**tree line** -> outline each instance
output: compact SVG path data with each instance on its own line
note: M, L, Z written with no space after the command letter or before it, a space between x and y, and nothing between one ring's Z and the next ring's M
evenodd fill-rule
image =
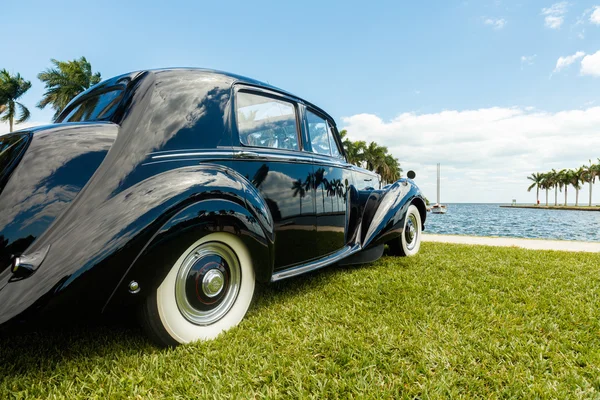
M368 144L364 141L351 141L347 136L347 130L342 130L340 134L348 162L357 166L362 167L375 172L379 174L384 183L390 183L394 182L400 178L403 171L397 158L390 154L387 147L378 145L374 140Z
M584 165L576 169L565 169L558 171L554 169L550 171L541 173L537 172L527 177L532 182L527 191L530 191L536 187L536 203L539 203L539 193L541 189L546 191L546 206L548 206L548 193L550 189L554 190L555 196L554 206L558 206L558 192L564 190L564 205L568 205L568 188L572 186L575 190L576 196L575 206L579 206L579 192L583 184L589 183L589 206L592 206L592 187L595 182L596 177L600 177L600 159L598 159L599 164L595 164L590 160L589 165Z
M41 110L49 106L55 111L53 118L55 120L71 100L79 94L102 80L99 72L94 73L90 64L84 56L79 59L67 61L50 60L53 66L39 73L37 77L45 86L46 91L37 105ZM400 179L402 171L398 160L389 153L387 147L379 145L373 141L368 144L364 141L352 141L348 139L346 130L341 130L341 135L348 162L375 172L380 175L384 183L390 183ZM0 120L9 123L9 131L12 132L14 125L27 121L30 117L30 110L18 100L31 88L31 82L22 77L19 73L13 75L3 68L0 72Z
M41 110L49 106L55 111L53 118L55 120L70 101L79 94L102 80L99 72L93 73L91 64L82 56L79 60L61 61L50 59L53 66L39 73L37 77L45 86L46 91L37 105ZM14 125L27 121L30 117L30 110L18 100L31 88L31 82L22 77L19 73L13 74L3 68L0 72L0 121L9 122L9 131L12 132Z

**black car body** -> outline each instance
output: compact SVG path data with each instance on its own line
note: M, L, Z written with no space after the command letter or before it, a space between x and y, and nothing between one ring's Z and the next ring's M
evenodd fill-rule
M276 281L335 263L364 263L379 258L386 243L402 252L402 241L411 241L422 228L427 214L423 197L412 180L404 179L382 188L379 175L347 163L334 120L320 108L293 95L263 83L235 75L200 69L168 69L132 73L106 80L72 100L54 124L0 136L0 325L60 313L101 312L138 304L154 293L178 259L196 240L217 231L239 238L250 256L255 279L260 282ZM203 266L190 267L189 286L205 284L208 295L225 296L228 282L236 278L227 271L227 262L213 258L222 272ZM418 218L412 217L408 231L406 217L411 206L418 211Z

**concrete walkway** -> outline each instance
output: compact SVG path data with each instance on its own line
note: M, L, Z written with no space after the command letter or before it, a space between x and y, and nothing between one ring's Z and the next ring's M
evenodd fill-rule
M458 244L479 245L509 247L517 247L536 250L554 250L578 252L600 252L600 242L569 241L555 240L532 239L493 237L481 237L457 235L450 235L428 234L423 233L422 241L427 242L454 243Z

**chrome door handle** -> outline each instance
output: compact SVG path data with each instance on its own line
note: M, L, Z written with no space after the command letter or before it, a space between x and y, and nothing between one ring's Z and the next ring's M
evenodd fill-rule
M260 156L258 153L249 151L239 151L234 154L235 159L236 158L259 158Z

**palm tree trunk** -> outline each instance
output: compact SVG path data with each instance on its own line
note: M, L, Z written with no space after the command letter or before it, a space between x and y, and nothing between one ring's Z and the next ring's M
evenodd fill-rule
M565 186L565 199L564 206L567 206L567 186Z
M10 117L9 120L9 132L13 132L13 117Z
M578 200L579 192L579 188L576 187L576 206L578 206Z
M590 177L589 186L589 205L591 208L592 204L592 180Z
M555 191L555 202L554 206L557 206L557 202L558 190L558 185L555 185L554 189Z
M539 186L537 186L536 191L536 205L539 205Z
M546 208L548 205L548 200L549 190L550 189L546 188Z

